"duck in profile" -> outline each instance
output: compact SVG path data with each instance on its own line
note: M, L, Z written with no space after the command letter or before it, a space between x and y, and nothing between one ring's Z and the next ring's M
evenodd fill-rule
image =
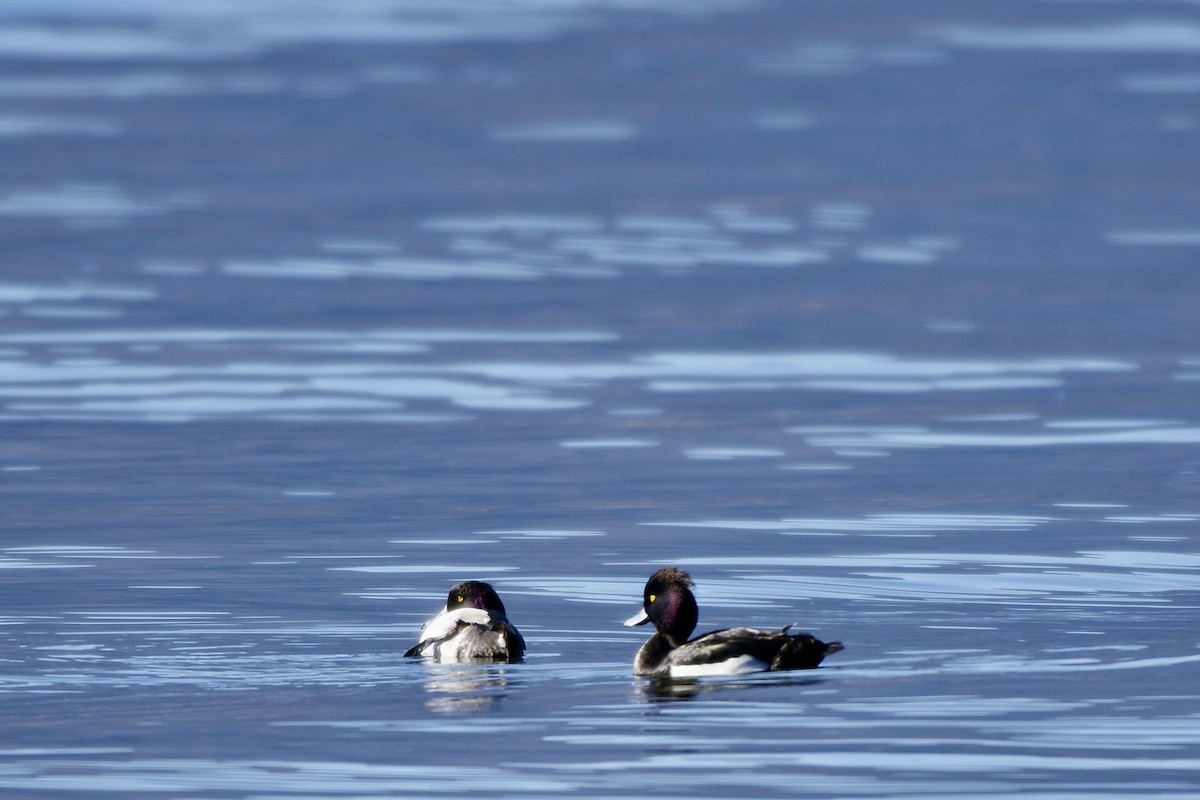
M714 631L690 640L698 620L698 607L692 591L693 581L687 573L673 567L666 567L655 572L645 584L643 609L624 623L628 627L653 622L657 632L639 648L634 663L634 675L642 677L686 678L713 675L736 675L754 672L816 668L826 656L844 649L841 642L823 642L808 633L789 633L789 625L777 631L765 631L748 628L731 628Z
M467 581L456 585L450 589L445 607L422 626L419 643L405 653L405 657L424 656L443 663L459 663L467 661L482 660L513 662L521 660L526 650L523 637L507 618L504 605L491 585L478 581Z

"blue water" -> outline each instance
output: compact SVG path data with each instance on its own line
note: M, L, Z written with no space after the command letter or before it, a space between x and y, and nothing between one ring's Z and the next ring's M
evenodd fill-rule
M491 797L1192 798L1200 795L1200 279L1200 17L1194 3L647 0L338 3L9 0L0 10L0 786L2 797L264 798ZM648 574L667 563L696 579L702 627L796 625L847 646L817 671L664 685L633 680L629 668L646 630L623 628ZM530 646L522 664L439 666L399 658L460 579L492 581Z

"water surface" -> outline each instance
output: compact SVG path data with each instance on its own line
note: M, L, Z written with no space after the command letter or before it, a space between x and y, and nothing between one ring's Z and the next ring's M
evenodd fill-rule
M476 4L395 2L336 3L6 2L0 55L0 596L0 792L16 797L303 798L489 796L542 797L1193 798L1200 789L1200 658L1194 626L1200 599L1197 300L1200 27L1190 6L1086 2L816 4L743 0ZM650 571L670 563L695 576L703 627L796 625L848 646L817 671L668 685L633 680L629 667L645 631L622 628ZM522 664L439 666L399 658L455 580L492 581L530 645Z

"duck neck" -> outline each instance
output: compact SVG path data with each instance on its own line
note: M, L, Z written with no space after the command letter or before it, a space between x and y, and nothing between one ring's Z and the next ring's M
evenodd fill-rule
M640 676L660 676L668 674L668 668L665 662L668 655L675 647L663 633L656 633L647 640L639 650L635 658L634 674Z
M671 606L659 629L660 633L673 648L686 643L694 631L698 621L698 608L694 597L690 592L686 591L675 595L675 601Z

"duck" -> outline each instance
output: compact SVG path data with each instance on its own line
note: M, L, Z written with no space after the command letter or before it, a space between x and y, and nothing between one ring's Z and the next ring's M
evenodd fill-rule
M418 643L405 653L405 657L425 657L441 663L459 663L473 661L491 661L516 662L524 657L526 647L524 639L516 627L508 620L504 606L493 586L481 581L465 581L455 585L449 590L445 607L422 625Z
M715 675L741 675L755 672L808 669L816 668L826 657L845 648L840 641L824 642L809 633L790 633L790 625L774 631L739 627L717 630L689 640L698 622L698 606L691 590L694 584L688 573L674 567L664 567L653 573L645 584L642 609L623 623L631 627L653 622L657 632L638 649L632 671L638 677L691 678Z

